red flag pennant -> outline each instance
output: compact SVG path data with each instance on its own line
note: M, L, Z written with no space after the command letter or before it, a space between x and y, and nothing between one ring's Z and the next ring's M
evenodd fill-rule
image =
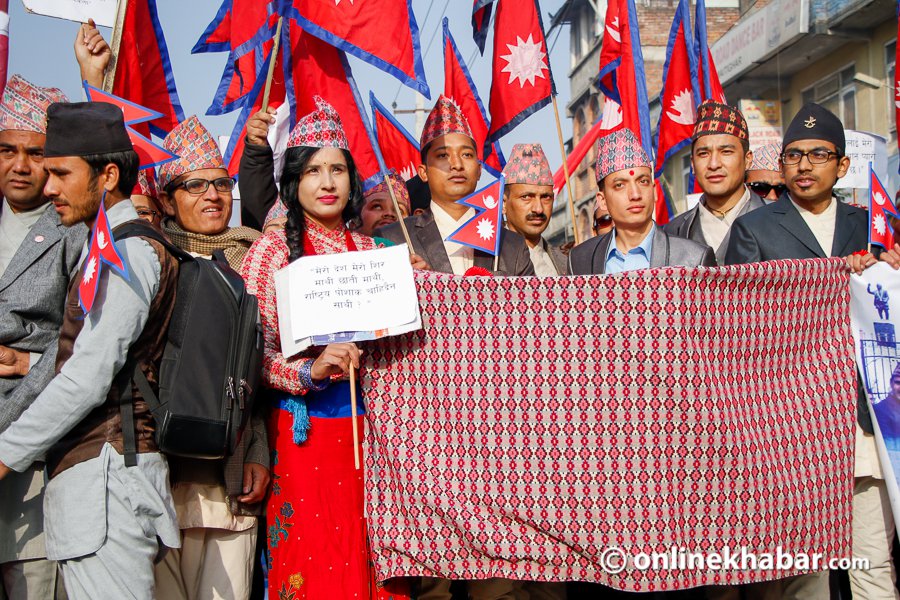
M472 17L471 21L473 29L473 37L480 52L483 55L489 25L493 8L492 5L495 0L474 0Z
M695 11L695 37L694 48L696 60L698 64L698 79L701 83L700 90L700 102L710 99L720 103L726 103L724 91L720 82L711 52L708 45L708 38L705 0L697 0Z
M500 149L499 143L488 144L487 140L489 127L489 121L482 102L469 72L449 31L448 18L443 20L445 77L444 86L444 95L456 102L466 119L473 133L479 158L492 175L499 177L505 164Z
M89 101L110 103L120 108L123 112L127 132L135 150L139 157L139 168L143 169L157 166L175 159L177 156L136 131L133 126L138 125L157 118L160 114L123 98L110 94L90 85L86 81L82 83Z
M879 246L886 249L892 249L894 245L893 229L889 216L900 217L891 201L890 197L869 163L870 175L869 218L869 244Z
M405 180L411 179L417 175L417 166L421 164L421 160L419 144L376 98L373 92L370 92L370 103L373 115L373 124L378 145L382 153L387 169L396 172Z
M88 256L85 260L81 280L79 284L79 301L83 310L86 314L90 312L96 300L102 268L105 263L116 270L128 281L129 276L126 264L115 245L115 240L109 224L104 205L106 193L104 192L95 221L92 233Z
M467 197L457 201L457 203L474 208L477 214L449 236L448 240L480 250L496 256L500 248L500 240L502 225L501 218L502 214L504 183L505 179L501 176L498 180Z
M128 42L121 45L117 61L112 93L116 95L157 112L160 116L150 122L150 128L162 137L185 118L176 89L167 47L156 9L156 0L128 0L122 28L122 38Z
M549 63L549 54L543 29L537 0L514 1L510 0L498 0L494 36L494 49L490 103L491 122L488 137L491 141L495 141L510 131L526 118L550 102L551 96L556 94Z
M9 51L9 19L8 0L0 0L0 94L3 93L7 79Z
M426 81L420 46L418 26L412 9L411 0L381 0L377 2L354 0L294 0L291 15L301 27L314 36L389 73L406 85L430 98L430 91Z

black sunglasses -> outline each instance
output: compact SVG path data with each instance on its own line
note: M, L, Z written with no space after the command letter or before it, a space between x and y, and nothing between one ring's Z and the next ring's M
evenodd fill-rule
M593 225L593 229L597 230L603 227L607 226L612 223L612 217L609 215L605 215L598 218L594 218Z
M780 196L787 190L786 184L772 184L764 182L753 182L748 184L748 187L757 194L763 197L767 196L771 190L775 190L777 195Z

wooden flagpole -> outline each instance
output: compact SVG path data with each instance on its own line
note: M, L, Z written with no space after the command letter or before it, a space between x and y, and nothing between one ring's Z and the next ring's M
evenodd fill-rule
M354 449L354 462L356 470L360 470L359 441L359 435L357 419L357 414L358 410L357 405L356 376L356 369L351 363L349 372L350 378L351 407L352 419L353 445Z
M575 243L577 245L581 243L581 237L576 222L576 216L575 205L573 195L574 190L572 186L567 163L567 154L565 150L565 144L561 127L561 123L556 95L552 95L552 101L555 118L563 165L568 202L572 224Z
M122 32L127 5L127 0L118 0L115 21L110 42L111 57L102 84L102 90L108 93L112 92L118 60L118 56L121 45L122 37Z
M410 236L400 209L399 203L393 188L388 178L388 173L383 173L383 179L390 195L395 212L397 216L400 227L407 245L409 254L411 255L415 253L413 247Z
M277 23L273 46L265 84L261 109L263 111L267 111L268 108L270 92L280 45L281 32L283 23L283 17L279 17Z

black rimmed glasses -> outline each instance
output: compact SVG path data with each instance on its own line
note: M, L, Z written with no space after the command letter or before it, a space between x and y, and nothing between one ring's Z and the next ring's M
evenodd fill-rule
M208 189L210 185L213 185L216 191L223 193L228 193L232 192L235 186L235 180L231 177L221 177L213 180L209 180L200 178L188 179L172 187L172 189L184 188L190 195L199 195L205 193Z
M782 154L781 158L784 165L794 165L799 164L804 157L807 157L811 164L823 164L827 162L833 157L840 157L839 153L824 149L818 148L806 152L794 149L785 150Z

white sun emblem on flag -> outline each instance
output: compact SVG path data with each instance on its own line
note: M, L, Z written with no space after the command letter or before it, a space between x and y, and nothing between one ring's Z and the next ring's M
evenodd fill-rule
M886 232L886 223L884 218L880 213L873 218L873 225L876 232L880 235L884 235Z
M529 34L528 39L524 40L517 36L518 41L516 45L507 44L510 54L500 57L509 63L501 71L509 73L509 83L511 84L515 79L519 80L520 89L524 87L526 81L533 86L536 77L547 79L542 71L547 69L545 59L547 54L542 51L542 44L534 42L532 34Z
M336 6L340 5L340 4L342 0L335 0L335 4ZM349 1L352 6L354 1L354 0L347 0Z
M407 166L402 169L400 174L402 178L406 181L415 177L417 173L416 166L414 163L410 162Z
M688 89L685 89L676 94L672 101L671 109L666 114L673 122L683 125L692 125L695 121L693 100Z
M494 236L494 227L490 220L486 218L482 218L478 223L476 227L478 235L484 240L491 240Z
M95 257L91 257L88 262L86 266L83 278L83 283L89 283L94 277L96 270L97 262Z

